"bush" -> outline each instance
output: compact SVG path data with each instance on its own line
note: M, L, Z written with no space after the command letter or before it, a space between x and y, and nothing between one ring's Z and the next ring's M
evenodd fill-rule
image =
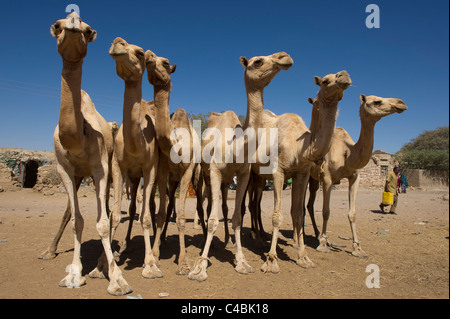
M401 168L415 169L438 170L449 171L449 154L447 151L427 150L413 150L409 151L405 151L398 154L397 159L399 162Z

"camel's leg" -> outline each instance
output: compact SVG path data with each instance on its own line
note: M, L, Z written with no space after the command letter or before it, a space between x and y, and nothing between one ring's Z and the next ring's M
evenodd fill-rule
M155 218L156 226L152 227L155 229L156 227L152 252L156 262L156 265L159 266L160 246L162 232L166 219L167 206L166 203L167 179L167 173L159 169L159 173L156 178L157 179L158 187L160 194L160 203L157 217Z
M80 253L82 232L84 225L84 220L80 213L79 208L76 188L73 169L68 169L58 164L57 166L57 170L65 187L68 197L70 207L72 228L74 236L74 254L72 263L66 267L67 276L61 280L59 284L61 287L78 288L85 284L85 277L81 276L82 270L82 266Z
M208 263L208 255L212 240L217 229L219 222L219 208L222 177L221 173L214 167L214 163L211 163L210 168L210 173L209 182L206 183L207 190L210 186L210 194L208 206L211 202L211 212L208 218L208 232L205 245L201 256L196 262L193 269L191 271L188 276L188 278L193 280L202 281L206 280L208 276L206 270Z
M235 234L235 238L237 250L235 255L236 261L236 265L235 270L242 274L246 274L254 272L254 268L250 266L247 262L243 253L241 241L242 216L241 211L243 202L249 181L250 175L250 166L248 171L238 176L238 181L236 193L235 206L235 211L233 215L232 222L232 226Z
M309 171L305 173L297 173L293 179L292 189L291 204L291 216L293 216L294 232L294 238L298 244L297 248L298 250L298 259L296 263L301 267L306 268L315 267L314 263L310 260L306 253L306 247L304 243L304 231L305 211L305 207L304 203L309 176Z
M332 183L331 178L325 177L323 181L323 224L320 236L319 237L319 245L317 248L318 251L325 252L330 252L330 250L327 246L328 242L327 231L327 227L328 221L330 214L330 205L331 193Z
M116 230L121 220L121 205L123 194L123 189L124 179L126 176L126 170L121 168L116 159L113 155L112 162L112 178L114 193L114 201L111 215L110 220L111 218L111 240L114 238ZM128 178L126 184L127 196L128 200Z
M56 252L58 244L67 225L71 217L70 204L69 200L68 200L66 209L63 216L59 229L52 242L46 250L37 257L40 259L47 260L52 259L56 257ZM83 178L81 177L75 177L76 186L77 192L81 184Z
M261 204L264 188L265 183L265 179L258 177L258 179L255 186L254 187L254 192L255 210L254 221L256 229L256 238L259 243L260 241L260 246L265 246L263 240L266 240L266 234L264 230L262 222L261 209Z
M152 189L156 179L157 165L154 165L149 168L144 169L144 184L143 193L142 212L140 221L143 229L144 236L145 250L144 269L142 272L142 276L146 278L154 278L163 276L161 271L157 266L157 261L153 253L150 241L150 232L152 221L151 222L150 205L150 197ZM158 250L158 257L159 255L159 238L161 231L158 227L153 248ZM159 182L158 186L163 187L162 191L160 187L160 200L164 200L164 205L163 209L165 214L165 201L166 187L164 187ZM159 215L157 219L159 219ZM160 211L161 213L161 206Z
M203 188L203 177L197 175L201 175L201 171L196 171L194 183L194 187L196 194L196 199L197 201L196 206L197 210L196 215L200 221L200 224L203 231L204 237L205 239L207 235L207 230L204 215L203 203L204 199ZM195 229L198 222L198 221L194 220L194 227Z
M178 260L178 267L176 273L180 275L185 275L189 273L189 267L186 261L185 231L186 225L185 207L187 194L192 177L194 165L193 162L189 167L184 173L181 179L180 184L180 193L178 203L176 223L178 228L179 236L179 242L180 250Z
M168 192L169 202L167 207L167 211L166 218L163 230L161 236L161 242L165 243L167 229L169 224L172 213L174 210L176 202L175 194L178 186L179 182L175 181L169 181L169 188Z
M307 207L312 223L314 230L314 231L316 238L319 238L320 232L317 226L315 219L314 208L314 204L316 197L320 184L320 182L310 177L309 180L309 198L308 202Z
M110 294L118 296L132 292L131 288L123 277L122 272L115 262L111 246L111 227L106 204L107 202L106 198L108 183L108 160L106 155L103 155L99 166L93 168L93 175L96 187L97 207L98 213L96 227L104 249L104 255L106 255L107 262L104 268L108 268L109 285L107 290ZM97 277L100 265L90 273L90 277Z
M150 212L152 223L153 233L155 237L156 235L157 220L156 215L156 205L155 201L156 193L157 183L155 183L152 188L149 202Z
M132 229L136 213L137 203L137 197L138 189L140 185L140 178L130 178L130 194L131 198L129 208L128 210L129 214L129 222L126 236L124 242L123 242L119 252L119 255L123 253L129 246L129 245L131 241L131 237ZM119 209L119 214L121 213ZM120 218L119 221L120 223Z
M369 256L364 252L360 246L359 240L358 240L356 232L356 195L359 184L360 178L358 172L349 179L349 212L348 216L351 228L353 239L353 250L352 254L353 256L365 258Z
M268 272L277 273L279 272L279 268L277 260L277 251L276 253L279 230L283 219L282 212L282 191L284 180L284 173L279 171L278 171L273 174L274 196L274 212L272 216L273 233L271 247L266 260L261 269L264 273Z
M224 183L221 184L222 204L222 210L224 223L224 227L225 237L224 239L225 247L233 247L233 243L230 243L230 238L228 222L228 207L227 203L228 193L228 187L229 186Z

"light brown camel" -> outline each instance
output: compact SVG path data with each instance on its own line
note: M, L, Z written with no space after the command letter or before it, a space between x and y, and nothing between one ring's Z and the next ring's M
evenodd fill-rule
M51 26L51 33L57 40L57 49L63 61L61 88L61 103L59 121L54 134L55 153L57 161L57 169L68 195L69 207L66 212L70 211L74 237L74 255L72 263L66 268L67 276L60 282L60 286L72 288L85 284L85 279L82 275L82 265L80 257L81 243L81 237L84 224L83 218L80 212L77 197L77 189L83 177L93 176L96 187L98 214L96 227L102 242L107 260L108 276L110 281L107 291L114 295L122 295L132 291L115 262L110 243L110 223L107 210L108 180L111 156L113 151L113 136L111 127L96 110L88 94L81 90L82 68L83 60L86 55L88 43L94 41L97 33L88 25L82 21L78 14L74 12L68 15L66 19L59 20ZM89 275L96 276L96 268Z
M159 152L156 140L154 105L150 102L142 101L142 78L145 71L145 54L143 49L135 45L129 44L122 38L116 38L112 44L109 53L116 63L116 69L118 76L124 80L125 84L123 115L123 122L115 139L114 154L112 161L112 170L114 190L114 203L112 213L112 238L121 219L121 203L123 192L123 185L125 178L129 178L131 185L131 201L129 209L130 225L133 222L136 210L136 197L141 178L143 178L143 189L142 212L140 216L140 220L144 235L145 251L143 277L148 278L162 277L162 273L158 267L157 262L153 254L150 239L150 229L152 224L150 210L151 192L156 180Z
M326 234L330 210L331 189L333 184L339 184L341 179L347 178L349 182L349 209L348 218L350 223L353 239L353 248L352 255L359 257L367 257L367 255L361 248L356 232L356 207L355 203L357 190L359 183L359 174L358 170L366 166L371 157L374 143L374 129L375 125L381 118L394 113L401 113L407 109L405 103L401 99L361 95L360 117L361 123L361 129L358 141L354 143L350 136L343 128L337 127L334 132L330 149L325 158L325 161L321 167L317 165L312 166L309 182L310 195L308 203L308 209L316 235L319 239L320 243L316 250L329 253L327 245L328 240ZM314 214L314 203L319 185L319 181L323 181L323 226L319 237L319 231L316 225ZM311 126L317 125L318 118L317 115L318 101L310 98L309 101L313 106Z
M205 187L210 189L210 200L212 204L211 213L208 219L208 232L206 242L201 256L196 262L193 269L189 274L189 279L200 281L206 280L208 276L206 270L208 263L208 256L210 245L219 222L219 218L221 185L230 183L235 175L238 179L236 194L236 203L232 226L235 232L236 248L236 271L243 274L255 271L247 262L243 253L240 236L241 226L241 205L246 191L250 173L250 165L249 160L255 153L248 147L252 145L256 148L256 138L250 133L261 126L261 114L263 107L263 93L264 89L281 69L288 70L293 64L291 57L283 52L265 56L255 57L249 60L242 56L240 60L245 69L244 75L247 98L247 111L245 123L242 128L237 116L234 112L228 111L221 113L210 113L208 121L208 133L212 134L210 138L206 137L202 145L202 168L205 180ZM239 133L238 128L249 134L245 138Z
M272 218L273 231L271 247L266 260L261 269L264 272L278 273L279 269L276 252L279 229L283 219L281 203L282 190L284 181L289 178L293 177L291 203L291 215L294 227L294 237L299 242L297 264L305 268L314 267L314 264L307 256L303 239L304 211L303 203L311 166L313 162L321 163L329 148L336 122L338 102L342 99L344 91L351 85L351 78L345 70L334 74L330 74L322 78L315 76L314 81L320 88L317 96L319 107L320 119L313 131L308 129L301 118L297 114L289 113L277 116L270 112L263 112L263 122L266 129L273 128L277 129L278 137L275 141L278 145L278 162L271 174L261 174L260 168L264 166L258 158L256 163L252 165L252 171L259 176L259 180L272 179L274 187L274 212ZM261 182L256 182L256 193L262 192ZM265 145L260 143L257 148ZM269 141L268 135L265 141Z
M176 63L171 66L168 59L159 56L147 49L145 57L148 79L149 83L154 87L154 101L156 121L156 132L157 140L160 150L160 157L157 177L160 196L160 201L155 239L153 249L154 257L159 258L159 248L163 226L166 221L166 197L160 194L166 194L167 185L169 181L169 198L173 203L177 186L180 185L180 194L177 202L177 225L179 233L179 239L180 251L178 259L178 267L176 273L182 275L187 274L189 270L186 260L185 235L186 218L185 213L185 205L188 188L191 181L196 185L200 184L193 177L199 177L198 173L194 175L194 171L200 168L199 160L200 154L200 145L199 138L192 125L184 109L178 109L169 117L169 100L172 84L170 75L176 71ZM197 188L197 207L202 213L201 204L201 188Z

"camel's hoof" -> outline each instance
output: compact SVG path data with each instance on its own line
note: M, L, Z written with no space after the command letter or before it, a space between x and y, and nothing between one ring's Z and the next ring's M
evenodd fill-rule
M356 257L363 258L368 258L368 255L359 247L355 248L354 249L352 252L352 255Z
M107 289L108 293L115 296L121 296L132 292L132 288L128 285L127 281L123 278L121 270L116 266L114 266L114 270L109 274L110 279L110 283Z
M277 259L278 260L277 256L275 256L267 255L267 259L266 261L261 268L261 271L264 273L270 272L275 274L280 272L280 270Z
M236 265L235 269L238 273L248 275L246 274L252 273L254 272L254 268L249 265L246 261L247 260L243 259L239 261L237 261L237 265Z
M179 264L176 272L177 275L185 275L189 274L190 269L188 265L184 262L183 262Z
M327 253L331 252L331 251L327 246L326 244L319 244L319 245L316 249L317 251Z
M60 281L59 285L60 287L75 288L79 288L86 283L85 277L81 276L81 269L78 265L71 264L66 267L66 272L70 273L64 278Z
M200 282L205 281L208 277L206 270L206 269L208 265L208 259L204 258L199 258L196 262L192 271L189 273L188 278L192 280L196 280Z
M98 265L96 268L92 270L89 274L89 277L92 278L104 279L106 278L104 272L98 268Z
M155 265L149 266L150 265L145 265L144 269L142 272L142 276L149 279L159 278L163 277L163 275L159 268Z
M233 241L228 241L225 246L225 247L229 249L234 248L236 248L236 243L231 242Z
M55 252L52 252L47 249L47 250L42 253L38 256L38 260L39 259L47 260L54 259L56 256Z
M301 267L306 269L311 268L315 268L315 264L306 256L305 257L299 258L296 263L298 265Z

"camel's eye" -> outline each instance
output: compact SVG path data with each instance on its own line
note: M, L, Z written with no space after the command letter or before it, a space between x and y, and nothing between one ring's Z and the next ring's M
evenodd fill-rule
M378 100L373 102L375 103L373 104L377 105L381 105L382 103L383 102Z
M142 51L136 51L136 55L142 57L144 56L144 52Z
M331 82L327 79L323 79L322 83L323 85L327 85Z
M263 60L261 59L259 59L253 62L254 66L259 67L263 64Z
M169 62L168 61L164 61L163 64L163 65L167 67L170 66Z

